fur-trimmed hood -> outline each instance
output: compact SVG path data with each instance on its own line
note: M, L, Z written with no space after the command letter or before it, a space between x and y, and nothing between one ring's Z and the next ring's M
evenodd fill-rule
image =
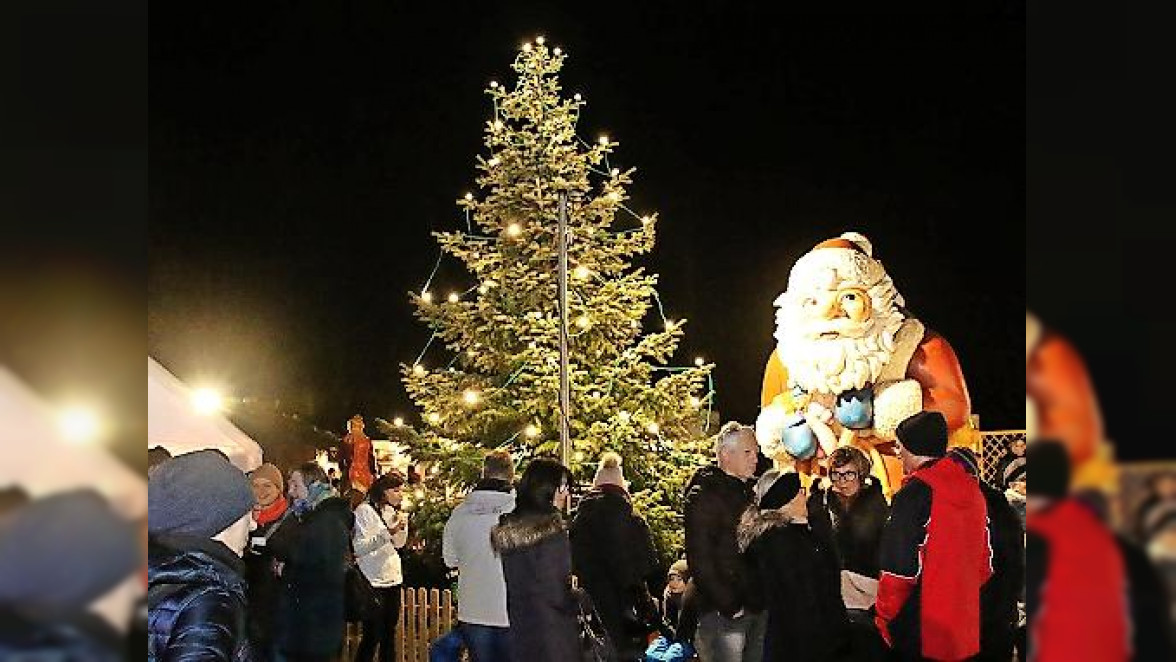
M519 516L512 514L504 515L496 526L491 529L490 536L493 549L498 554L513 552L536 546L552 536L564 534L567 530L562 517L557 511L547 514L531 514Z
M788 525L795 522L794 518L780 509L768 510L760 510L752 506L746 510L741 517L737 530L737 541L740 552L746 552L753 542L773 528Z

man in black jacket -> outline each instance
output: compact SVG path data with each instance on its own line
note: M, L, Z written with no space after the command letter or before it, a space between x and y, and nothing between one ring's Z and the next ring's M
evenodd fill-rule
M753 476L758 461L758 445L752 427L729 421L715 437L716 465L704 467L696 472L687 486L685 500L685 529L687 557L692 573L691 586L688 590L696 604L699 617L694 642L702 662L757 662L762 659L766 621L754 592L749 590L736 539L736 530L741 515L754 501L749 479Z
M621 466L621 457L615 453L605 452L595 475L593 489L581 500L569 531L573 571L591 598L622 660L637 659L646 648L648 634L657 627L658 613L645 582L656 564L652 538L647 524L643 518L634 513Z

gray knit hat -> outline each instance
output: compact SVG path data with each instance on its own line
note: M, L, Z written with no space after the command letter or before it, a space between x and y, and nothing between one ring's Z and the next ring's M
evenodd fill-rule
M134 525L117 514L106 500L93 490L79 490L36 499L14 510L0 534L0 603L21 609L48 614L63 613L84 608L131 576L141 565L142 553Z
M148 480L149 512L149 534L180 534L210 539L235 522L252 509L256 502L249 480L241 470L231 464L224 454L215 450L202 450L175 457L156 466Z

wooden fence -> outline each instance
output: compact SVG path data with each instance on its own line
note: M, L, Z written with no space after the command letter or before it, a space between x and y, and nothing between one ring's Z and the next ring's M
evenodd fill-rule
M396 632L396 662L427 662L429 642L451 630L457 620L456 607L449 589L401 588L401 609ZM342 653L340 658L342 662L350 662L354 659L361 635L361 627L357 624L348 624Z

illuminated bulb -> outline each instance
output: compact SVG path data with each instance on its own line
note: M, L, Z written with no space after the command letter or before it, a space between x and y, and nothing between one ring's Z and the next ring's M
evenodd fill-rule
M498 83L495 81L491 81L488 85L492 88L496 88L498 87Z
M576 451L573 456L575 461L580 462L584 460L584 453L581 451Z
M587 279L591 274L591 270L586 267L581 265L576 267L573 271L574 276L579 279Z
M222 397L216 390L209 388L201 388L192 393L192 404L197 413L204 415L208 415L220 410L223 405L223 401Z
M573 99L577 102L582 100L582 97L580 93L576 93L573 95Z
M521 49L525 52L529 52L533 49L530 43L525 43Z
M608 196L613 202L618 201L622 198L619 192L613 191L608 194Z
M398 417L394 418L393 423L395 427L402 427L404 424L404 419L401 417Z
M668 330L672 330L676 327L677 323L675 320L669 319L670 320L666 320L666 327Z
M525 428L524 433L527 437L532 438L539 436L540 432L540 428L534 424L530 424Z
M473 350L467 350L467 356L471 358L473 358L478 354Z
M98 437L101 426L97 415L90 409L79 407L74 407L61 412L58 418L59 429L65 438L72 442L90 442Z
M507 234L512 237L518 237L521 233L521 226L517 223L511 223L507 228Z
M611 171L611 175L614 177L619 175L620 173L619 169L615 168L614 167Z
M626 411L623 410L618 413L618 419L624 423L628 423L631 419L630 414Z
M606 135L602 135L599 139L599 144L603 145L607 145L609 141L608 136Z
M405 510L411 510L413 506L412 500L408 498L402 498L402 508Z
M463 398L464 402L468 405L476 405L480 399L480 395L477 391L473 390L466 390L463 394Z
M459 300L459 295L456 293L450 293L447 298L449 303L457 303Z
M542 36L538 36L535 40L536 44L541 45L545 44L545 38Z
M648 423L647 430L652 434L658 434L660 430L660 426L655 422Z
M561 48L557 47L553 49L553 54L557 56L561 55L562 51Z
M493 128L496 130L501 130L504 126L502 122L498 120L495 120L493 124Z
M432 295L430 291L425 291L421 293L421 299L426 303L432 303Z
M433 412L427 415L427 419L430 423L435 424L440 421L440 416L437 412Z
M499 163L499 159L496 157L489 159L488 164L492 167L497 166Z
M696 408L700 406L701 402L699 398L695 396L691 396L689 399L690 406Z
M581 328L585 329L589 327L590 323L590 319L587 316L583 315L576 320L577 325Z
M434 466L430 468L430 473L434 475L435 475L440 472L440 468L438 465L434 465Z
M641 328L640 327L640 322L636 320L632 320L631 323L631 327L635 329Z
M599 399L601 396L602 395L598 392L593 392L591 395L591 397L595 399Z
M418 376L424 375L426 371L424 367L420 364L415 364L413 367L413 373Z
M695 365L700 367L704 365L705 363L703 357L696 357L694 361Z
M472 193L465 193L464 198L465 200L470 201L474 198L473 197Z
M483 285L478 288L478 292L481 294L486 294L488 291L488 286L484 285Z
M423 490L418 489L413 492L415 493L414 494L415 498L419 500L423 499L424 495L424 494Z

